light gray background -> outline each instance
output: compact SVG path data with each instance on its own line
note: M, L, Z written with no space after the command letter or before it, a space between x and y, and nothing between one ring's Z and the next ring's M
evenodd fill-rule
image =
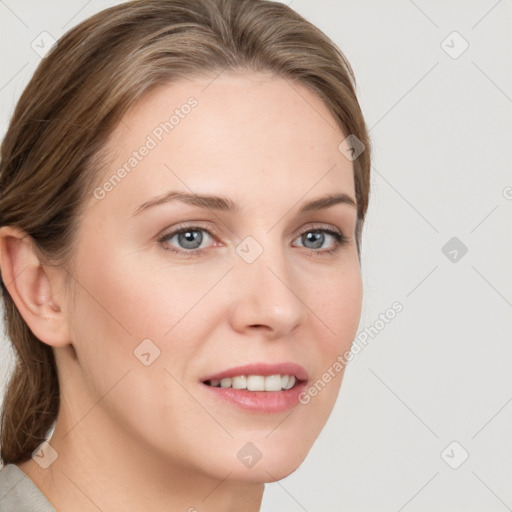
M405 308L370 340L349 365L336 407L304 464L289 478L267 486L262 511L328 511L512 511L512 343L512 187L512 72L512 2L508 0L440 1L378 0L287 0L292 7L323 30L337 43L354 67L358 83L358 93L374 146L371 204L364 232L363 259L365 302L359 332L370 327L397 300ZM0 130L3 137L12 109L40 59L30 44L44 30L56 38L86 17L117 2L79 0L52 2L0 0ZM10 369L10 348L4 340L0 348L0 387ZM454 236L467 247L469 252L445 255L441 249ZM450 467L459 464L466 452L470 456L457 470ZM470 46L455 59L465 42Z

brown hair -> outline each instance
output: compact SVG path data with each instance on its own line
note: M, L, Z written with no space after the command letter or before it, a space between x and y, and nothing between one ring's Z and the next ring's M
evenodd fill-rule
M370 172L370 143L365 123L356 97L354 74L344 55L326 35L286 5L264 0L140 0L111 7L89 18L65 34L39 65L18 102L1 147L0 176L0 225L16 226L32 238L41 256L57 264L69 264L79 215L106 160L101 150L123 114L152 88L196 76L213 76L225 70L265 71L306 85L324 101L345 135L355 135L367 148L353 161L358 217L356 232L357 251L360 256L360 236L368 204ZM1 454L5 463L20 463L30 458L33 451L45 440L57 416L60 404L58 375L52 347L42 342L31 332L2 282L5 325L15 351L16 362L4 399L1 421Z

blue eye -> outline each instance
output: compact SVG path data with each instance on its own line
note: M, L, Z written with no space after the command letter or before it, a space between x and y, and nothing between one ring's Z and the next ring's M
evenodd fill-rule
M347 240L345 238L340 232L328 229L318 229L316 230L309 230L303 233L299 238L307 249L315 250L323 247L326 237L330 237L334 239L334 247L321 252L326 253L336 252ZM309 246L304 244L311 244Z
M207 230L196 227L188 227L190 228L181 229L165 236L160 239L161 242L170 241L175 238L180 248L189 251L198 250L206 237L202 234L205 233L211 237L211 234ZM183 251L174 251L177 252L185 252Z
M164 247L164 249L186 257L200 256L208 246L201 247L202 243L209 238L213 240L214 236L206 229L199 226L190 226L180 228L162 236L159 241ZM296 240L301 240L301 246L308 250L309 253L318 256L331 254L336 252L350 240L339 231L328 228L317 228L304 231ZM321 250L328 239L332 240L330 248ZM174 243L169 243L174 240Z

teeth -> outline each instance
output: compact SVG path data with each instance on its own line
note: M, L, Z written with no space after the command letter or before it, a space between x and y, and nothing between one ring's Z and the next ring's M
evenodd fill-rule
M265 377L261 376L253 375L251 375L247 377L247 389L250 391L264 391L265 389Z
M213 379L208 383L214 387L241 389L246 389L250 391L278 391L291 389L295 385L296 381L295 376L289 375L277 375L264 376L258 375L236 376L232 378Z
M282 388L282 379L280 375L273 375L271 376L266 376L264 380L264 383L265 391L280 391Z
M224 379L220 379L220 387L224 388L228 388L232 386L232 379L230 378L222 378Z
M296 380L294 376L290 376L286 386L285 385L284 389L291 389L294 385Z
M239 376L232 378L232 387L235 389L246 389L247 387L247 380L246 376Z

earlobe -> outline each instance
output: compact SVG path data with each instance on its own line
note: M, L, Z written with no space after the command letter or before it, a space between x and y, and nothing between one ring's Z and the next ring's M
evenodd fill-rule
M0 267L3 281L6 288L21 315L34 335L44 343L56 347L70 344L68 324L65 308L61 307L65 297L56 295L56 291L59 287L58 273L52 272L40 261L33 239L23 231L13 226L2 226L0 230Z

